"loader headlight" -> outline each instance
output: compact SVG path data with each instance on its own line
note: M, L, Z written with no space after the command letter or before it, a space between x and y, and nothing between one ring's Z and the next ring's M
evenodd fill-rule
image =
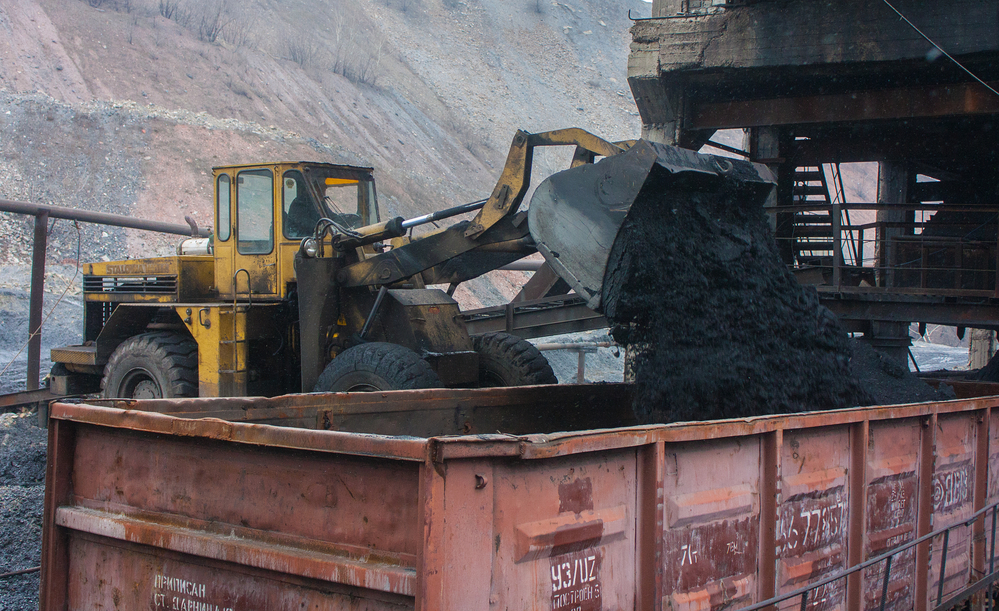
M300 251L304 257L313 258L317 256L319 249L318 241L313 237L307 237L302 240L300 247Z

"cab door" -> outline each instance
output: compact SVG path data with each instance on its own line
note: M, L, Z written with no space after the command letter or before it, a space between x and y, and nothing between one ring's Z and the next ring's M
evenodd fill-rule
M275 249L275 239L274 172L269 168L253 168L236 171L234 191L235 199L234 248L232 252L232 264L228 294L238 297L269 298L277 295L277 253Z

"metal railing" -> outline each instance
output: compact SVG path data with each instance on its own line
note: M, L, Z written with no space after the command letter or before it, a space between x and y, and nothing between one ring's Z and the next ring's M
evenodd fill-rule
M190 223L186 225L170 223L137 218L132 216L104 213L53 205L36 204L0 199L0 212L18 213L37 217L43 215L53 219L65 219L98 224L180 235L208 237L209 233L208 228L198 228Z
M793 267L817 269L827 273L824 284L873 292L910 289L982 296L999 297L999 248L993 234L999 235L999 210L995 207L930 204L899 204L841 203L837 200L831 203L800 201L794 205L767 207L767 213L776 216L776 239L780 250L793 258ZM908 220L876 220L865 222L855 216L852 220L849 212L875 214L882 212L910 215ZM930 219L930 214L942 211L969 215L967 220Z
M39 386L43 294L49 219L63 219L172 234L208 237L208 229L197 227L193 220L186 218L188 225L181 225L136 218L131 216L103 213L60 206L36 204L0 199L0 211L35 216L33 245L31 284L29 302L29 328L26 391L38 390Z
M964 521L936 530L866 561L795 590L740 609L737 611L756 611L776 607L779 603L800 597L800 610L805 611L808 607L809 593L819 588L844 579L855 573L884 562L885 566L879 608L882 611L886 608L893 557L942 535L943 539L935 607L932 611L942 611L952 608L983 589L988 589L986 610L993 611L993 585L999 576L995 569L995 539L999 501L977 511ZM943 599L950 531L959 527L970 527L990 511L992 512L990 545L988 571L982 578L945 600Z

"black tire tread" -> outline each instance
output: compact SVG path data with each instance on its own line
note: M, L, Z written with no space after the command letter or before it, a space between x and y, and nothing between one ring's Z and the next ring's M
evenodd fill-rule
M330 362L319 377L312 392L331 392L339 379L353 372L366 372L382 378L393 387L381 390L440 388L442 384L436 373L426 361L413 351L400 345L380 342L373 342L355 346L344 351Z
M494 374L503 376L508 386L515 386L557 384L558 380L545 356L531 343L517 336L504 332L497 332L472 337L474 350L480 355L480 380L484 382L485 368L492 368Z
M113 398L106 385L113 372L125 358L133 354L146 354L161 364L167 383L168 388L163 388L164 397L198 397L199 391L197 344L192 338L169 332L150 332L131 337L118 346L106 364L101 382L101 394L106 397Z

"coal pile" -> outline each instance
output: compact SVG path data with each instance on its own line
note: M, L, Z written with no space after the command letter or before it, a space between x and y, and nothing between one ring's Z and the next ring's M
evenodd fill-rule
M42 519L46 457L46 431L35 426L36 414L1 414L0 419L0 551L0 574L36 567L40 565ZM34 610L38 608L39 586L39 573L26 574L0 578L0 609L14 611Z
M854 343L854 352L850 370L858 379L863 387L874 399L874 404L885 405L947 400L957 398L952 387L942 383L939 388L933 388L906 368L863 342L858 341Z
M985 367L981 368L978 372L974 374L973 379L985 382L999 382L999 352L998 352L992 356Z
M740 192L737 184L678 185L675 178L671 184L647 185L632 207L612 249L602 295L604 312L613 323L615 340L632 348L636 384L635 405L639 417L651 423L753 416L875 404L880 399L867 392L851 370L852 342L833 314L820 304L815 290L801 286L783 264L759 200Z

